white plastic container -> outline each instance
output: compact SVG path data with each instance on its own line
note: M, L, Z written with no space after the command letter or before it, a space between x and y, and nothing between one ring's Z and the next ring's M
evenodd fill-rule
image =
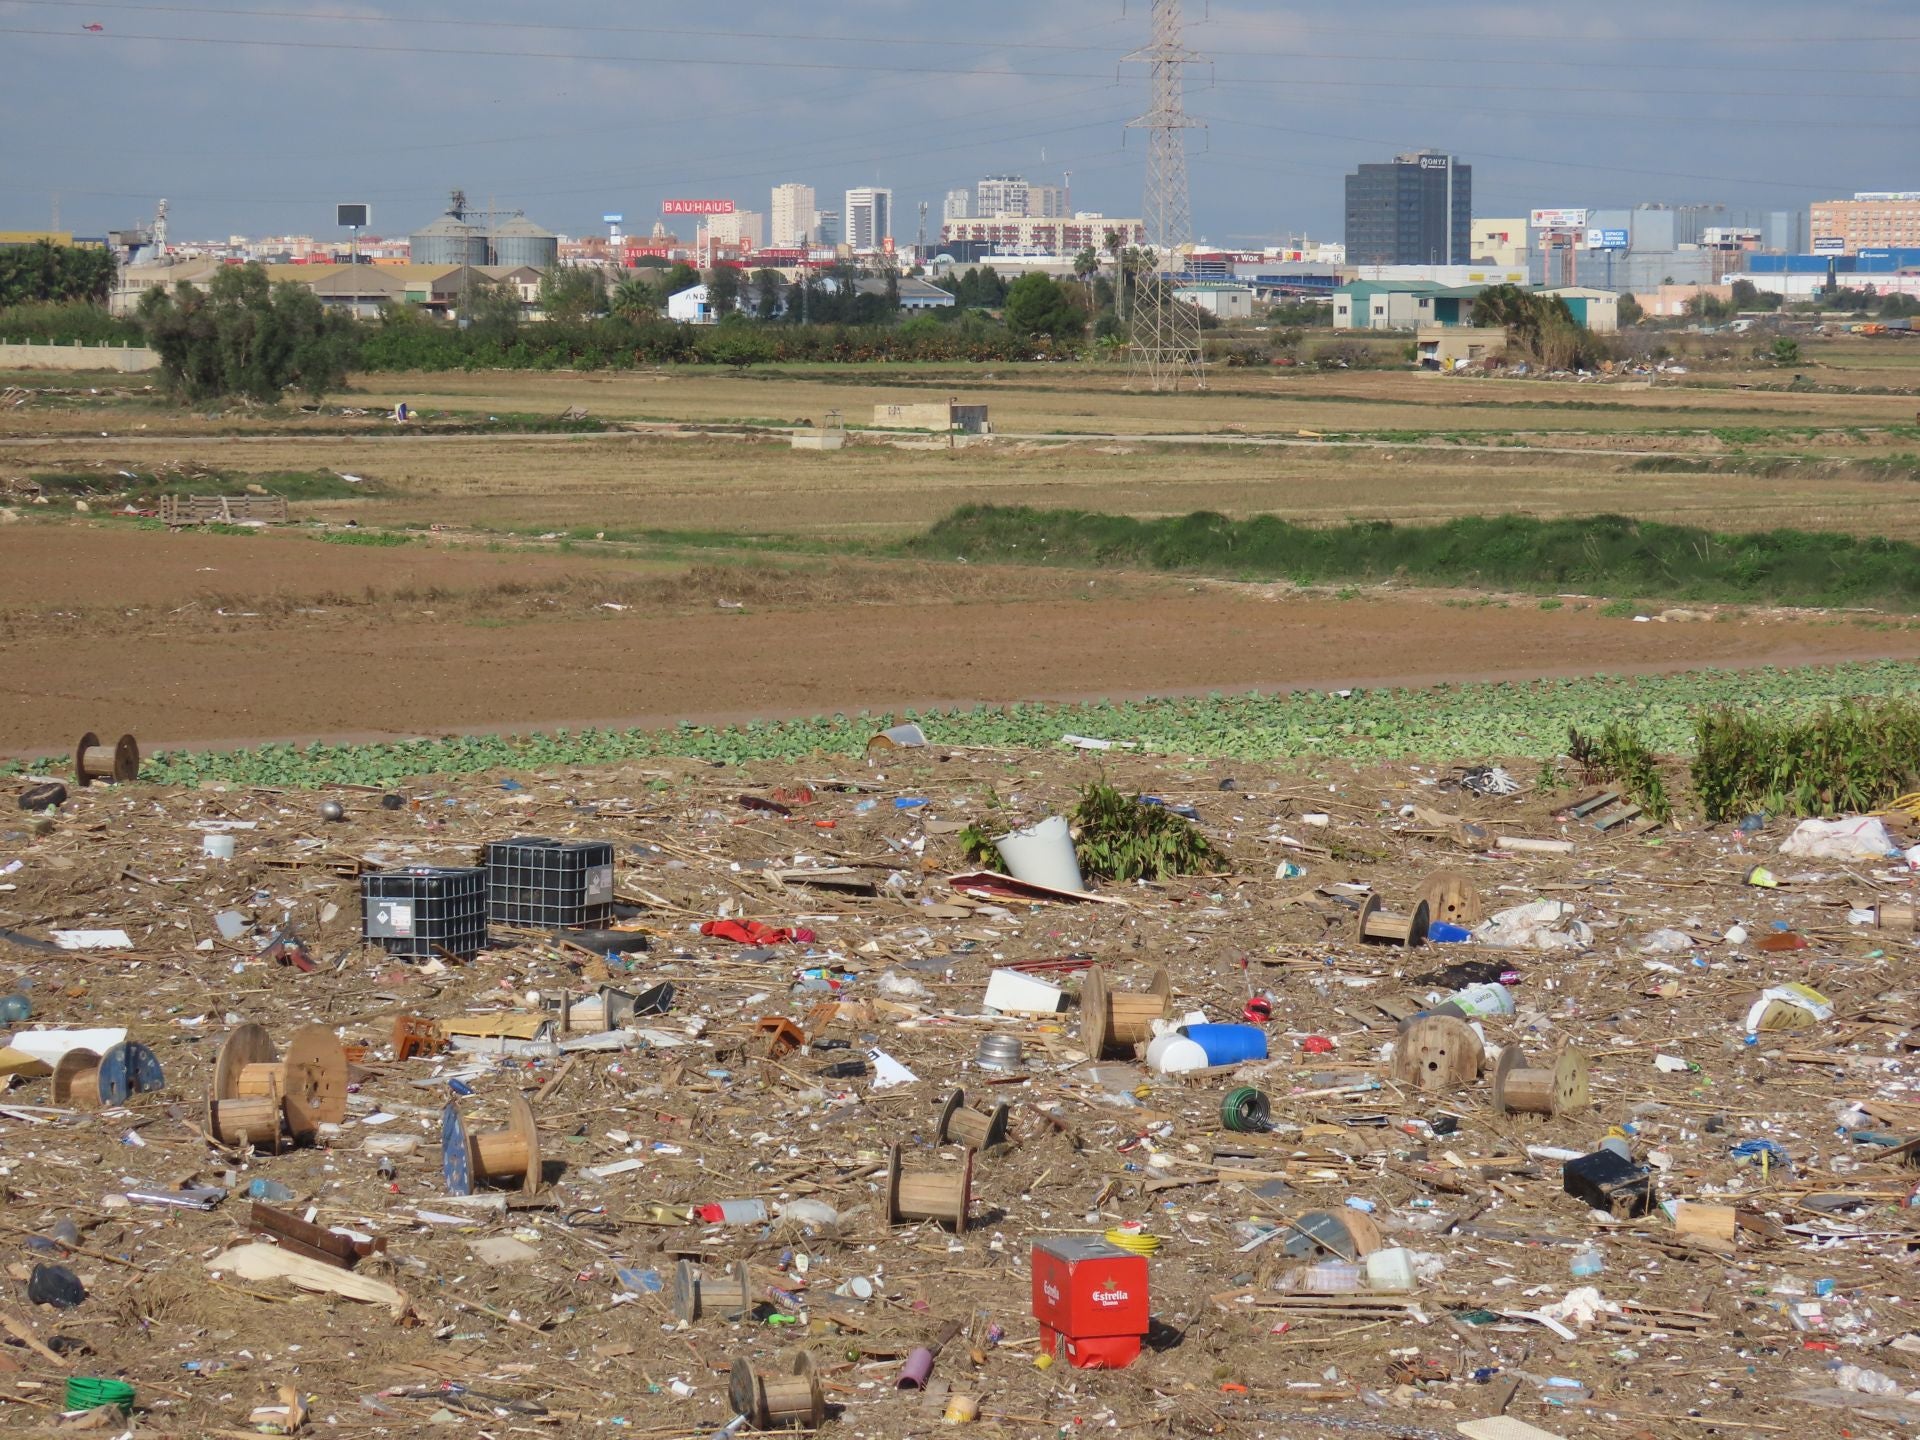
M235 840L233 836L222 834L208 834L203 837L202 844L203 853L206 857L219 860L231 860L235 853Z
M1208 1068L1209 1061L1206 1051L1197 1041L1175 1031L1158 1036L1148 1044L1147 1061L1150 1068L1161 1074L1175 1074Z
M1055 1014L1065 1007L1065 993L1061 988L1019 971L1004 969L997 969L991 972L983 1003L989 1008L1004 1013L1029 1014Z
M1085 887L1066 820L1057 815L1026 829L997 838L996 843L1010 875L1027 883L1066 891L1084 891Z
M1309 1294L1348 1294L1360 1292L1365 1286L1365 1271L1361 1265L1338 1261L1326 1261L1307 1266L1300 1274L1300 1291Z
M1368 1287L1375 1291L1406 1292L1414 1289L1414 1278L1411 1255L1405 1248L1396 1247L1372 1252L1365 1257L1366 1274Z

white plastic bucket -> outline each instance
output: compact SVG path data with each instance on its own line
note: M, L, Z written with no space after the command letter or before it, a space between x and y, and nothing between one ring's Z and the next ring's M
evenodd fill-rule
M1010 875L1024 882L1061 890L1082 891L1086 888L1078 865L1067 822L1063 817L1054 816L1026 829L1012 832L997 839L996 843Z
M222 860L233 859L235 852L235 839L231 835L217 834L210 834L203 837L202 844L203 854L210 858Z

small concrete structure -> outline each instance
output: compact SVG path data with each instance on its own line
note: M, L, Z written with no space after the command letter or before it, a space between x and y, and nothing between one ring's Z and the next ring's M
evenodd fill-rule
M884 404L875 406L873 424L877 428L925 430L945 433L955 431L971 435L984 435L992 433L987 405L944 402L927 404Z
M1504 357L1508 343L1508 331L1503 327L1478 327L1427 325L1419 328L1416 335L1417 355L1420 366L1427 370L1447 371Z

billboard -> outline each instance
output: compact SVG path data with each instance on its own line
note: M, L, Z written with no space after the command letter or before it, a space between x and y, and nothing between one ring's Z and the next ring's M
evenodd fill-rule
M1624 251L1629 249L1629 232L1624 229L1587 229L1586 234L1586 249L1598 251Z
M1589 211L1582 209L1534 209L1530 215L1530 224L1534 229L1557 230L1585 230Z
M1846 241L1844 237L1815 237L1812 242L1812 252L1816 254L1840 254L1845 253Z
M1853 197L1856 202L1909 202L1920 201L1920 191L1895 191L1893 192L1856 192Z
M362 229L367 228L370 223L370 205L362 204L341 203L336 205L336 223L339 228Z
M735 213L736 207L732 200L709 199L668 199L663 202L662 213L672 215L727 215Z
M602 215L602 223L613 225L621 224L624 219L624 215L619 213L607 213Z

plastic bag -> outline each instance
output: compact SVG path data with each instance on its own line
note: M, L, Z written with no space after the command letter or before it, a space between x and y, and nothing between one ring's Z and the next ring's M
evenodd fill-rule
M1802 821L1780 847L1780 853L1797 858L1833 860L1877 860L1897 850L1883 822L1877 818L1856 816L1833 821L1811 820Z
M1562 901L1542 900L1498 912L1476 927L1474 935L1478 942L1492 947L1543 950L1584 950L1592 947L1592 930L1585 923L1573 918L1574 906Z

